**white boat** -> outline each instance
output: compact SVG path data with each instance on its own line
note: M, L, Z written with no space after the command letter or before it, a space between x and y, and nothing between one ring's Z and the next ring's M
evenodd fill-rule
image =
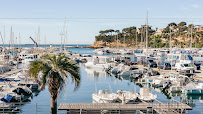
M182 75L177 74L173 73L175 74L170 73L169 75L161 74L162 75L153 76L149 76L143 75L146 76L142 79L144 79L148 82L149 82L154 85L157 86L161 87L165 86L168 82L170 82L174 85L175 85L179 84L180 86L180 82L183 81L184 81L184 76Z
M142 52L144 51L140 49L136 49L135 51L134 49L134 55L137 56L147 56Z
M32 91L28 88L24 86L18 86L4 85L6 86L2 86L2 88L1 95L0 95L2 99L7 99L7 97L11 97L5 102L10 102L11 99L12 97L12 101L11 102L18 102L21 101L26 100L32 95Z
M11 67L4 65L0 65L0 74L2 74L6 72L11 71Z
M106 78L107 77L107 73L102 69L95 69L85 68L86 73L87 71L87 76L90 78L100 77L101 78Z
M97 49L93 51L94 53L98 55L102 55L105 54L103 49Z
M149 88L140 88L139 96L138 97L141 101L150 102L155 100L156 98L157 100L157 95L155 95L151 93L150 94Z
M193 64L193 59L191 55L190 54L176 53L170 53L172 54L167 54L167 62L168 60L171 64L172 62L172 65L175 65L176 63L180 63Z
M99 90L98 94L96 93L92 94L92 99L93 97L94 102L99 103L115 103L117 102L122 103L120 102L124 103L127 103L136 101L138 97L136 96L139 96L135 93L134 93L127 91L118 90L117 93L110 93L109 90Z
M191 82L186 85L182 90L182 92L188 95L203 95L203 83L197 82L196 83L191 81Z
M16 81L20 81L25 80L25 76L22 72L18 72L20 73L14 74L12 75L7 77L8 79Z
M18 57L20 57L18 58L22 60L25 59L26 56L29 55L30 52L27 50L25 50L21 52Z
M99 90L99 92L97 93L93 93L92 96L94 102L99 103L112 103L116 102L118 98L117 99L117 94L113 93L112 92L111 94L109 90Z
M22 63L26 64L30 64L30 63L39 59L39 54L30 54L26 56L22 62Z
M122 67L118 70L118 75L121 76L130 76L134 74L135 72L136 74L136 70L140 70L136 67L130 66L126 66L126 65Z
M114 64L116 64L112 62L113 60L112 61L113 58L106 56L93 56L93 60L91 61L87 61L89 62L85 63L85 66L88 68L92 68L99 69L97 68L103 69L107 69Z
M86 62L89 61L91 61L92 57L90 54L82 54L80 59L86 60Z
M113 68L109 71L113 74L117 74L120 69L121 68L125 65L122 63L118 64L117 66L113 66Z
M118 101L119 101L123 103L137 102L136 101L138 97L138 95L139 94L135 93L129 91L125 91L119 90L117 91Z

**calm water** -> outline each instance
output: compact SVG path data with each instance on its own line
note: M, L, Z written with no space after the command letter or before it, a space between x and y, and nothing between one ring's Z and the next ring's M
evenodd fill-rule
M80 64L80 70L82 79L81 80L81 84L77 91L74 91L74 84L71 84L71 80L68 80L66 86L58 99L58 105L61 103L92 103L92 95L95 91L95 83L97 83L97 89L106 89L110 87L108 85L109 83L112 89L112 92L116 92L118 90L133 90L139 92L139 86L135 84L136 83L132 80L126 79L119 79L114 76L111 76L102 71L97 71L89 69L86 69L83 64ZM38 114L49 114L50 104L50 97L48 89L48 87L47 86L45 90L40 92L37 96L34 96L30 103L26 104L22 106L22 113L25 114L36 114L36 108ZM188 112L191 113L200 113L201 111L200 107L201 107L200 101L198 100L198 96L196 96L197 100L183 100L189 102L191 106L194 106L193 110ZM170 96L168 96L154 89L149 90L158 96L158 100L163 101L163 102L170 101ZM92 54L93 49L82 49L79 48L75 49L68 49L70 50L74 53L88 54ZM173 98L179 101L183 99L184 99L183 94L181 98L180 95ZM58 111L58 113L66 113L63 111Z

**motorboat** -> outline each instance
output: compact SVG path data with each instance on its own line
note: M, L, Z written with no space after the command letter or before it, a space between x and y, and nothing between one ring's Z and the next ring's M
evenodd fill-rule
M100 55L106 54L105 53L103 49L97 49L93 51L95 54Z
M31 54L27 55L24 59L23 61L22 59L22 63L25 64L30 64L30 63L39 59L39 54Z
M110 93L109 90L99 90L98 94L96 93L92 94L92 99L93 97L94 102L99 103L123 103L135 102L137 100L138 96L137 94L129 91L126 91L118 90L117 93Z
M116 63L112 62L115 61L112 59L115 59L108 56L93 56L93 60L92 61L88 61L86 64L85 62L85 66L88 68L92 68L99 69L97 68L102 69L108 69L109 67L114 65Z
M195 82L191 81L191 82L187 84L183 89L182 87L182 92L188 95L201 95L199 94L203 95L203 82Z
M124 65L126 66L122 67L119 69L117 74L120 76L130 76L134 74L135 72L136 74L136 70L140 70L136 67L134 66L130 66Z
M97 93L93 93L92 96L94 102L99 103L112 103L116 102L118 98L117 99L117 94L113 93L112 92L111 94L109 90L99 90L99 92Z

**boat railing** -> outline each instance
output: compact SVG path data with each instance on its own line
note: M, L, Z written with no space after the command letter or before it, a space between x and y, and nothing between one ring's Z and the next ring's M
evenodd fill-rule
M106 82L98 82L96 83L95 84L95 92L98 93L97 85L103 83L104 84L108 84L109 88L110 89L108 89L111 94L112 90L110 83ZM106 88L106 90L107 90L107 89Z

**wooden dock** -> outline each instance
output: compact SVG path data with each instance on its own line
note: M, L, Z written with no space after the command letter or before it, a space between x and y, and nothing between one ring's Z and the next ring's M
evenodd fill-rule
M58 110L65 110L68 112L66 113L72 114L79 113L77 114L85 113L90 114L88 113L93 113L92 111L94 111L94 113L101 113L103 111L118 111L119 113L125 111L129 111L134 113L137 111L149 111L154 112L154 111L160 114L172 113L183 112L186 110L191 110L193 109L189 106L185 104L181 103L148 103L130 104L112 103L61 103L59 107L58 106Z

